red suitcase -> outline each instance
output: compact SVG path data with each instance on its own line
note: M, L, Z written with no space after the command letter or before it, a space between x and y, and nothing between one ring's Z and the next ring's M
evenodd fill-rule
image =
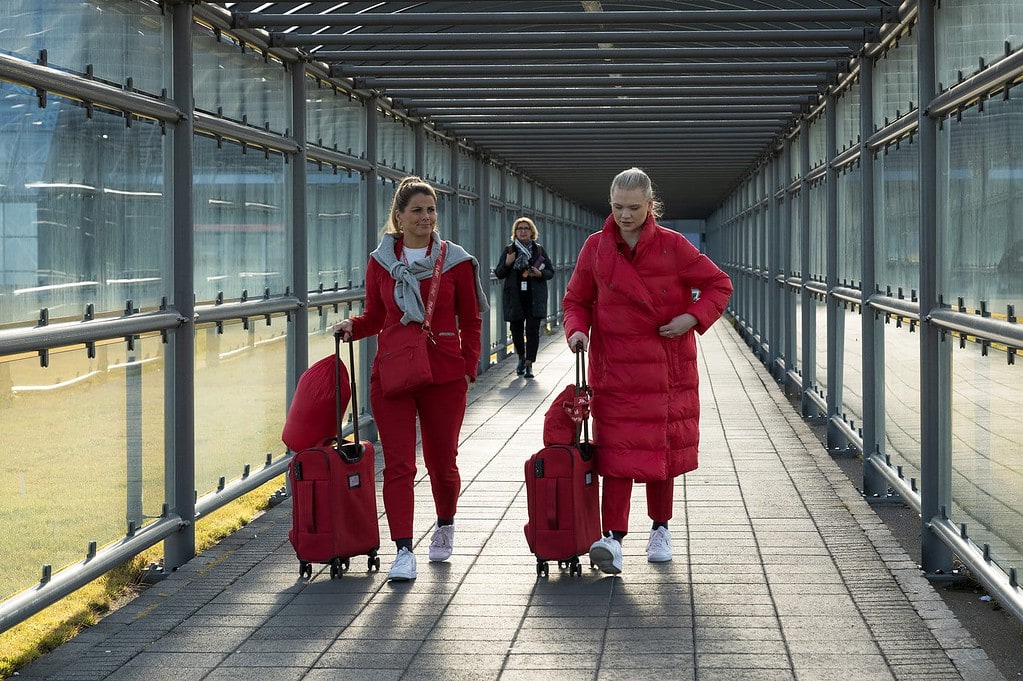
M588 402L589 390L586 385L583 352L580 347L576 354L576 395L585 402L585 408L572 410L578 417L576 428L575 444L555 444L544 447L525 462L528 520L524 528L528 546L537 559L537 576L547 577L549 573L548 561L557 560L560 569L569 569L572 575L583 574L579 556L587 554L592 543L601 537L601 525L599 507L599 484L588 431ZM583 434L583 441L579 442L580 426Z
M354 353L350 342L351 392L354 417L354 442L340 442L336 437L327 438L318 446L305 449L297 453L289 464L289 476L293 501L293 526L289 533L289 539L300 562L300 576L312 577L312 562L330 564L330 578L340 577L350 568L350 558L363 554L368 556L368 569L379 571L380 560L377 554L380 544L375 485L374 449L371 442L359 440L356 386L354 378ZM342 427L340 335L335 335L337 393L337 432L341 433Z

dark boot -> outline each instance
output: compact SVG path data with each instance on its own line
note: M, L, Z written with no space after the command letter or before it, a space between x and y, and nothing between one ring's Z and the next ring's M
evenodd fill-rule
M526 363L525 358L520 356L516 370L516 374L523 375L526 368Z
M524 362L524 378L534 378L534 375L532 371L532 362Z

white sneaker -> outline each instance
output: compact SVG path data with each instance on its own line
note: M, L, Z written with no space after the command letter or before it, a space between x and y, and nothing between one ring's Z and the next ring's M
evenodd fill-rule
M651 530L647 546L647 557L649 562L667 562L672 560L672 544L670 531L665 527L660 527L655 530Z
M610 537L606 536L593 543L590 548L589 553L590 561L594 564L603 572L607 574L619 574L622 570L622 548L619 542Z
M402 547L398 552L388 574L388 581L408 581L416 579L417 575L416 559L413 553L406 548Z
M453 547L454 525L447 525L443 526L437 526L431 540L429 551L429 560L435 562L447 560L452 555Z

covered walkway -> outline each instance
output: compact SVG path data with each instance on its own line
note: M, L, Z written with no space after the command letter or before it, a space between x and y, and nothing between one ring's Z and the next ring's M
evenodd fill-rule
M540 445L543 414L553 394L572 379L574 362L558 333L543 340L535 381L515 377L513 361L499 363L472 388L460 455L463 483L454 555L449 563L429 564L424 556L432 521L427 480L418 485L419 578L413 583L389 584L380 573L364 573L358 558L344 578L332 581L323 569L304 582L288 540L290 500L276 507L232 537L187 564L85 633L19 673L23 679L200 680L257 679L572 679L665 678L700 681L946 679L997 681L1003 678L831 458L739 336L722 321L700 340L703 402L701 467L678 482L673 530L676 557L670 564L648 564L643 554L647 524L642 486L637 487L623 575L611 578L586 569L581 579L553 570L549 579L538 579L522 533L526 512L522 461ZM382 561L389 564L392 549L385 541Z

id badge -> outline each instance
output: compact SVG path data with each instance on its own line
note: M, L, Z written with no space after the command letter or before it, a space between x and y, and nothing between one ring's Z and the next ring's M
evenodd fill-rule
M528 291L528 282L524 280L522 280L520 284L521 288L520 290L523 291Z

